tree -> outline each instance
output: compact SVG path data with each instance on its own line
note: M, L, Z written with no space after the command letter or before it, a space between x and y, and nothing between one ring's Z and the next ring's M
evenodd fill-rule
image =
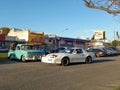
M10 29L11 28L5 27L1 27L3 28L0 28L1 31L2 29L2 34L8 35L7 34L9 33Z
M119 46L120 45L120 41L116 40L115 40L113 41L112 42L112 46Z
M103 10L109 13L110 14L114 14L115 15L120 13L120 0L83 0L85 4L87 7L96 9Z

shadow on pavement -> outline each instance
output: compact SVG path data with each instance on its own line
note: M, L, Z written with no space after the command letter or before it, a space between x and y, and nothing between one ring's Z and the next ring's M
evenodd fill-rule
M27 61L23 62L19 60L0 60L0 65L3 64L10 64L23 63L29 63L38 62L42 62L40 60L36 61L38 60L33 61L35 60L31 61Z
M110 59L112 60L108 59L103 59L101 60L95 60L91 63L100 63L109 62L116 61L114 60Z
M110 59L112 60L108 59L104 59L100 60L93 60L92 63L89 64L94 64L99 63L112 62L116 60L114 60ZM85 64L87 63L81 62L79 63L71 63L69 64L70 66L75 65Z
M20 63L20 61L16 60L0 60L0 65L3 64L11 64Z
M41 62L39 61L28 61L24 62L17 60L0 60L0 65L5 64L10 64L23 63L30 63L33 62L31 63L36 62ZM93 62L91 64L99 63L112 62L116 60L108 59L101 59L103 60L99 59L97 60L93 60ZM75 65L86 64L84 63L70 63L70 66Z

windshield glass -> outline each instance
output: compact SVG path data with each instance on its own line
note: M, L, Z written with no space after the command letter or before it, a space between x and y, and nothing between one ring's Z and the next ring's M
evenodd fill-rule
M33 45L22 45L21 48L23 50L36 50L36 47Z
M60 50L59 53L72 53L74 49L63 49L65 50Z

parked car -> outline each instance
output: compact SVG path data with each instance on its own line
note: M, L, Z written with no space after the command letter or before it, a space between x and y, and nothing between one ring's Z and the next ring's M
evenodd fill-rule
M91 61L94 60L95 56L95 54L91 52L86 52L84 49L80 48L72 48L67 50L65 51L67 52L61 53L52 53L42 57L41 63L42 62L47 63L60 64L64 66L66 66L70 64L68 63L82 62L89 63L93 62Z
M110 47L108 48L106 48L106 49L109 54L109 56L113 55L117 55L118 54L117 50L114 49Z
M8 55L9 59L13 60L11 59L17 59L22 61L31 60L41 60L42 55L44 55L44 52L43 52L39 50L37 50L35 46L31 44L17 44L16 48L12 50L13 49L9 50Z
M94 52L96 57L100 57L107 56L108 55L106 50L99 48L90 48L86 50L89 52Z
M43 52L44 52L45 56L46 55L50 53L52 53L52 51L51 50L47 48L42 47L37 49Z
M58 53L67 52L65 51L71 48L68 47L59 47L57 50Z

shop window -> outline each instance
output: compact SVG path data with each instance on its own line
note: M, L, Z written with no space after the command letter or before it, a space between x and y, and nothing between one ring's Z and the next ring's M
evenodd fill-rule
M52 42L52 40L49 40L49 42Z
M53 40L53 44L55 44L55 40Z

